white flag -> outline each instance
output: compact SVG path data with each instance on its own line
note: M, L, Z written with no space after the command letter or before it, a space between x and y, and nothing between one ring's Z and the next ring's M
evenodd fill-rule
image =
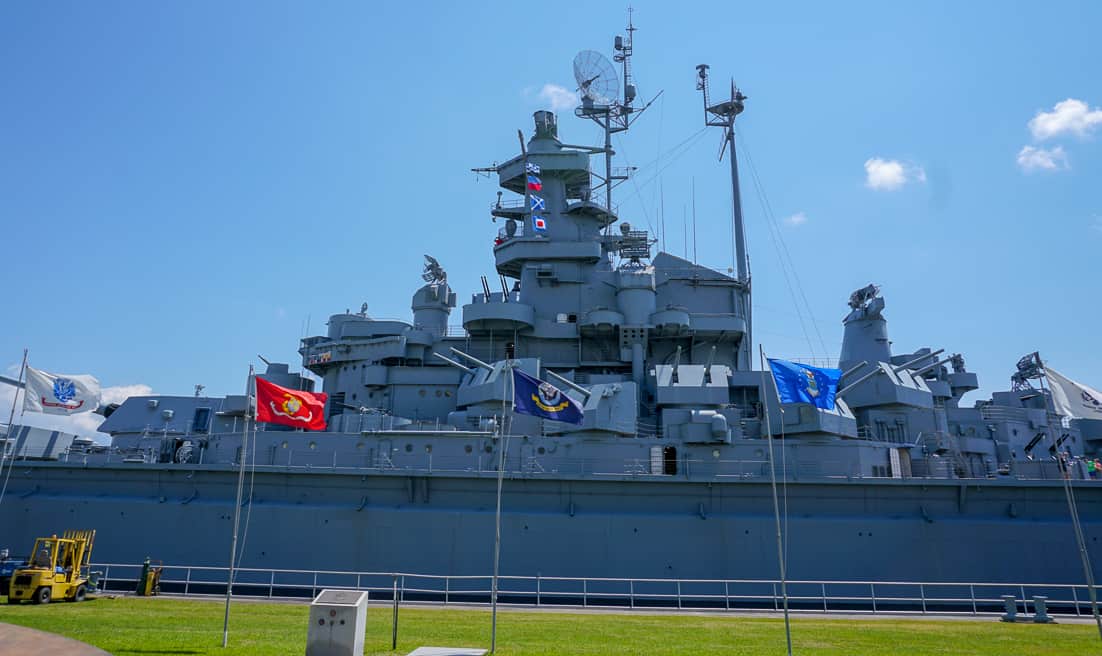
M1094 389L1065 377L1046 365L1046 376L1049 382L1056 412L1071 418L1079 418L1102 419L1102 393Z
M26 384L24 400L24 411L58 415L69 415L97 410L100 402L101 394L99 380L89 375L71 375L53 374L28 367L26 369Z

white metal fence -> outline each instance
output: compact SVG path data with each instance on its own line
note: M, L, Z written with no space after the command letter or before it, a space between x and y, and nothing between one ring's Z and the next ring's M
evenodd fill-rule
M978 615L1004 612L1004 596L1013 596L1021 612L1032 613L1033 597L1046 597L1049 613L1082 616L1091 613L1086 585L1035 583L941 582L806 580L787 581L790 607L800 611L828 612L925 614L929 613ZM549 577L538 576L500 576L499 602L517 606L556 606L714 610L780 610L782 602L779 580ZM490 599L491 577L487 575L455 576L402 573L241 568L235 576L234 595L251 598L312 598L323 589L366 589L377 599L444 603L487 604ZM224 567L165 565L160 583L162 592L191 596L224 595L228 570ZM142 570L141 564L92 564L92 570L100 573L99 588L106 591L134 590Z

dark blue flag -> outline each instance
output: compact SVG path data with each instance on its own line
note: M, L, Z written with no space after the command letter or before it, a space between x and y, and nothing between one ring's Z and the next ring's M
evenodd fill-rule
M779 398L782 403L807 403L826 410L832 410L835 406L835 398L842 372L838 369L812 367L804 364L775 359L768 359L777 389Z
M581 424L583 419L583 411L580 405L551 384L542 381L514 368L513 372L514 396L514 412L575 424Z

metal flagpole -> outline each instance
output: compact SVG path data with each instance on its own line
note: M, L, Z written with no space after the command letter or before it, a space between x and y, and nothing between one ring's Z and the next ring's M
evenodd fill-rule
M237 546L241 507L245 474L245 463L247 459L248 427L253 404L252 383L254 372L253 366L250 365L246 391L246 403L241 452L239 459L239 473L234 511L233 528L226 593L222 647L228 647L228 628Z
M501 531L502 490L507 442L506 420L507 404L512 398L512 389L513 364L511 360L507 360L504 370L506 374L505 387L502 403L502 418L499 436L499 456L496 498L494 555L493 559L492 600L491 654L495 653L496 647L496 620L498 589Z
M12 427L18 400L19 387L16 386L8 422L4 452L0 454L0 474L4 474L3 486L0 490L0 503L2 503L10 477L11 472L14 467L14 460L16 455L14 442L12 434ZM18 382L22 383L26 370L28 353L28 349L24 348L23 357L19 375ZM4 457L10 457L11 461L8 465L8 470L5 475L3 471ZM9 446L11 447L9 455Z
M1095 583L1082 528L1070 480L1070 459L1062 459L1058 448L1057 450L1057 462L1060 466L1065 494L1088 588L1088 592L1093 616L1099 632L1100 640L1102 640L1102 616L1099 611ZM1051 384L1047 379L1047 371L1037 354L1038 363L1042 366L1043 377L1039 379L1042 389L1046 394L1046 411L1049 411L1049 404L1052 398L1051 391ZM1054 403L1051 411L1056 415ZM1049 390L1045 389L1047 382Z
M768 441L769 464L771 481L772 497L776 527L777 546L779 563L786 639L788 656L793 655L790 626L789 609L786 581L786 572L780 514L777 490L774 456L773 439L767 402L768 395L764 394L762 399L765 418ZM771 376L770 370L766 368L764 352L763 348L759 344L759 351L763 376L767 373ZM776 398L780 404L779 391ZM775 380L774 387L776 392Z

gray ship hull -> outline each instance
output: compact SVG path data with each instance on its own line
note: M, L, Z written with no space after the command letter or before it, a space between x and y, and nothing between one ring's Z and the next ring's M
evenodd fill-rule
M910 479L894 481L793 481L786 486L789 578L814 580L1083 583L1061 481L955 481ZM502 574L524 576L710 579L767 579L779 576L769 483L762 481L701 482L621 477L606 481L526 478L506 478L503 499ZM491 472L476 476L386 474L347 471L266 469L255 474L252 508L244 510L244 568L402 572L444 575L487 575L491 569L496 478ZM137 564L147 556L171 565L226 566L237 477L234 468L106 465L82 468L58 463L27 463L16 468L0 513L4 544L15 548L73 525L97 529L96 562ZM1090 482L1075 483L1093 564L1102 556L1096 530L1102 511L1099 490Z

